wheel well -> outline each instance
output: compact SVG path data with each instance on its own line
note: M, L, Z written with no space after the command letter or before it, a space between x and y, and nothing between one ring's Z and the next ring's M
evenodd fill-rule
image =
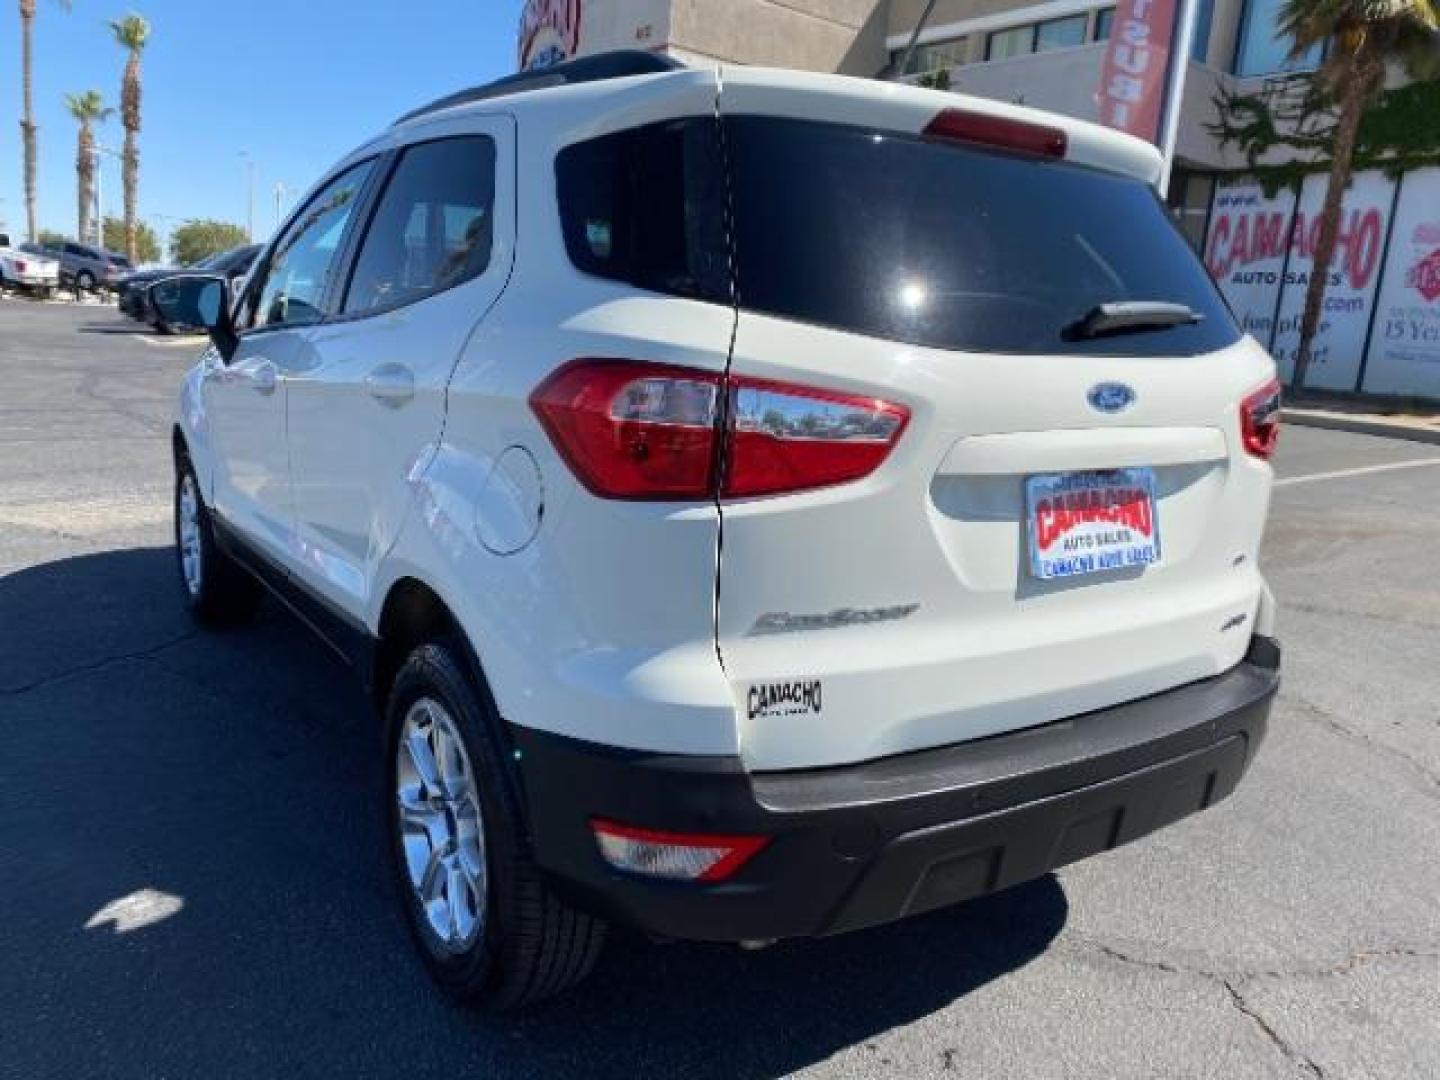
M435 592L423 583L413 578L402 578L391 587L382 610L370 682L376 704L383 711L392 682L409 653L419 644L447 636L463 637L458 632L459 624L448 608Z

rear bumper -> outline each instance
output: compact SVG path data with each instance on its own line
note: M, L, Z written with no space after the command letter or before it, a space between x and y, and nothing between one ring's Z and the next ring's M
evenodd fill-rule
M1014 733L853 766L783 773L747 773L735 758L683 757L619 751L515 726L536 857L556 888L580 906L649 932L670 937L723 941L826 935L877 925L1015 885L1073 861L1118 846L1216 803L1234 790L1262 741L1279 677L1279 648L1272 640L1256 637L1243 663L1221 675L1134 702ZM601 859L588 823L592 817L674 832L766 835L772 840L728 882L711 885L666 883L616 872Z

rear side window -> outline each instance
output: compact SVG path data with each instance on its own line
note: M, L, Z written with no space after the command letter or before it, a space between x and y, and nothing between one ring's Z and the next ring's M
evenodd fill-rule
M574 265L584 272L662 293L726 303L731 301L725 239L723 176L720 162L718 122L713 117L674 120L619 132L565 148L557 156L556 171L561 219L567 251Z
M1087 168L840 125L744 115L727 121L726 135L733 155L737 286L740 308L905 342L950 349L1008 353L1075 353L1125 355L1193 355L1233 344L1240 334L1203 266L1171 223L1152 190L1140 182ZM1065 331L1098 304L1119 301L1160 301L1187 305L1203 317L1198 323L1073 340Z
M415 145L404 152L382 195L359 252L343 310L347 315L387 309L423 298L482 274L489 265L493 243L496 149L492 138L478 134Z

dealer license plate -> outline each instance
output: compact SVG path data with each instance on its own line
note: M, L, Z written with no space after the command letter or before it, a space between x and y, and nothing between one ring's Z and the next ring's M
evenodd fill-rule
M1122 569L1156 563L1160 557L1160 540L1156 508L1154 471L1149 468L1128 468L1112 470L1033 475L1025 479L1026 509L1031 574L1040 579L1055 579Z

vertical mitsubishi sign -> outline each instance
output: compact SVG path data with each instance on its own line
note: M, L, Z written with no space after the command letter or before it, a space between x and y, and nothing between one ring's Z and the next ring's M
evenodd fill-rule
M1119 0L1115 9L1108 46L1102 67L1098 95L1101 123L1158 145L1162 137L1161 122L1178 8L1177 0Z

